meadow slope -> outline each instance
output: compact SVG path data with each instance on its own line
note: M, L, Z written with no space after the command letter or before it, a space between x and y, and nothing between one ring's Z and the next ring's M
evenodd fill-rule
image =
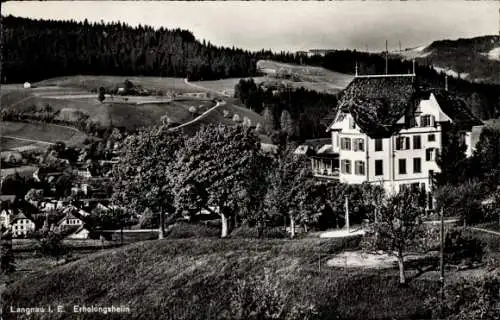
M314 304L319 319L359 319L361 314L364 319L395 319L424 318L423 307L423 298L437 289L438 283L434 280L415 279L406 287L399 287L396 270L378 271L328 268L325 261L342 250L359 246L359 238L336 240L305 239L297 240L213 239L205 238L152 241L141 242L118 249L105 250L46 272L36 272L12 284L4 294L3 314L8 315L7 305L25 306L37 300L37 305L64 305L67 312L42 315L33 314L30 319L74 319L76 315L68 313L73 305L103 305L128 306L131 311L130 315L87 313L84 319L154 319L235 319L237 311L232 303L243 294L240 287L246 283L251 285L254 278L263 275L267 268L272 284L276 278L279 288L288 290L286 301L293 305L304 303Z

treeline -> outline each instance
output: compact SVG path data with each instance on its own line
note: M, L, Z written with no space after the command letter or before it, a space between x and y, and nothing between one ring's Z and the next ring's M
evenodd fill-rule
M235 97L239 99L242 104L256 112L263 114L264 122L264 130L268 132L275 130L281 130L286 132L288 136L296 140L301 140L325 137L327 136L326 129L332 120L336 110L337 98L335 95L326 94L308 90L301 88L297 89L282 87L278 87L257 85L253 79L242 79L235 87Z
M9 16L3 20L4 34L4 45L3 82L13 82L36 81L52 77L80 74L93 75L107 75L187 77L193 80L209 80L232 77L249 77L257 75L256 62L261 59L268 59L288 63L313 65L344 73L353 74L357 62L360 74L385 73L385 59L380 54L376 54L346 50L332 51L323 57L318 55L310 57L293 53L262 51L252 52L234 48L217 47L208 42L196 40L191 32L179 29L171 30L162 28L156 29L146 26L131 27L123 23L94 23L69 21L33 20ZM484 120L498 115L500 98L500 86L470 82L465 80L449 78L449 90L469 103L474 113ZM417 64L416 71L423 86L444 88L444 76L429 66ZM389 58L389 73L407 73L412 71L412 62Z
M209 43L197 41L191 32L179 29L171 30L162 28L156 29L146 26L131 27L123 23L96 23L68 21L33 20L8 16L3 20L4 34L4 49L3 80L9 82L36 81L52 77L78 74L95 75L129 75L187 77L194 80L203 80L233 77L244 77L255 74L256 59L273 56L268 52L251 53L240 49L217 47Z

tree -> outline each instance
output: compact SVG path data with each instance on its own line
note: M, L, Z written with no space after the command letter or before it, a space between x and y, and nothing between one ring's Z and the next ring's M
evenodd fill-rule
M105 99L105 91L104 87L101 86L99 89L98 100L102 103Z
M263 128L266 133L269 134L274 130L274 125L275 121L274 116L272 112L269 107L266 107L262 115L263 121Z
M32 188L27 192L25 196L25 200L30 201L38 202L43 200L43 189L34 189Z
M295 132L295 127L292 119L290 114L287 110L283 110L281 114L280 120L280 124L281 130L282 130L287 133L290 137L294 136Z
M270 185L266 199L266 208L270 215L276 215L280 217L288 218L290 222L291 238L295 237L295 229L296 223L301 222L307 224L319 218L320 204L317 190L311 175L310 168L306 162L293 154L293 146L290 146L278 155L270 176Z
M482 218L480 213L481 211L481 201L485 194L483 183L475 180L468 180L457 185L447 184L438 188L434 192L434 197L436 200L436 205L438 210L443 209L446 216L460 216L464 224L465 225L472 222L477 222Z
M230 231L230 219L235 217L242 209L242 204L247 203L249 194L249 189L254 179L255 169L259 165L258 158L260 151L260 143L258 138L250 129L239 126L210 125L202 129L194 136L187 139L179 154L174 172L175 178L175 203L180 215L193 215L202 208L221 217L221 238L227 237Z
M41 253L45 255L54 257L58 260L60 256L66 252L66 249L62 241L63 240L63 236L60 232L52 230L41 231L35 234L35 238L39 241L38 246Z
M455 126L451 125L443 131L443 147L440 153L436 158L436 162L440 169L440 173L436 173L435 180L438 187L448 183L453 184L459 183L465 180L465 171L466 157L465 152L467 147L460 131Z
M382 250L391 255L394 255L397 259L399 271L400 284L406 284L405 267L405 256L411 251L421 249L424 237L424 228L422 222L422 218L424 214L424 208L419 205L419 194L410 190L405 189L397 194L389 197L380 208L379 218L377 222L371 223L366 233L363 241L363 245L366 250Z
M16 268L14 256L12 250L12 242L10 233L4 233L3 227L0 231L2 234L0 241L0 269L1 273L8 274L15 272Z
M131 212L142 212L148 207L159 216L159 238L163 239L165 223L163 215L167 214L171 223L175 218L174 197L172 190L173 183L171 171L176 157L176 152L182 145L184 138L176 133L170 132L163 126L146 128L135 135L128 136L124 141L119 163L114 166L112 173L114 188L112 198L113 203L125 208Z

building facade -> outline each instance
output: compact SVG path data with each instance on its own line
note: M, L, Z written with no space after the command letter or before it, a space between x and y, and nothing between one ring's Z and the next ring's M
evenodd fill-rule
M471 135L473 127L481 126L482 122L474 117L463 101L449 94L447 90L424 90L418 84L415 74L383 75L357 76L342 93L339 102L339 108L334 120L327 129L331 135L331 143L323 147L322 154L311 155L312 171L319 178L328 178L338 180L343 183L354 184L369 183L382 185L388 194L395 193L404 188L412 188L427 192L429 199L432 188L433 175L439 171L436 159L445 141L444 136L448 128L452 125L458 129L467 147L466 155L471 157L473 150Z

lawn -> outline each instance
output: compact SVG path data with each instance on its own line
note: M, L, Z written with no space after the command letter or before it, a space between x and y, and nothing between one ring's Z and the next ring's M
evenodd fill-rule
M255 279L264 274L269 274L271 283L278 284L280 290L288 290L286 299L292 306L307 302L314 305L318 319L395 319L425 318L422 299L437 289L437 280L414 279L407 287L400 287L397 283L397 271L392 269L383 271L335 268L327 267L325 262L335 254L346 249L357 247L359 239L325 239L276 240L194 238L188 239L171 239L141 242L116 249L105 250L44 272L35 272L12 284L4 295L4 305L28 305L34 301L41 305L64 305L68 311L74 304L128 306L132 312L126 318L147 319L234 319L237 312L231 302L243 296L242 285L252 285ZM87 314L85 319L120 319L121 314ZM66 319L70 314L50 314L50 319ZM32 319L42 319L40 315L33 314Z

